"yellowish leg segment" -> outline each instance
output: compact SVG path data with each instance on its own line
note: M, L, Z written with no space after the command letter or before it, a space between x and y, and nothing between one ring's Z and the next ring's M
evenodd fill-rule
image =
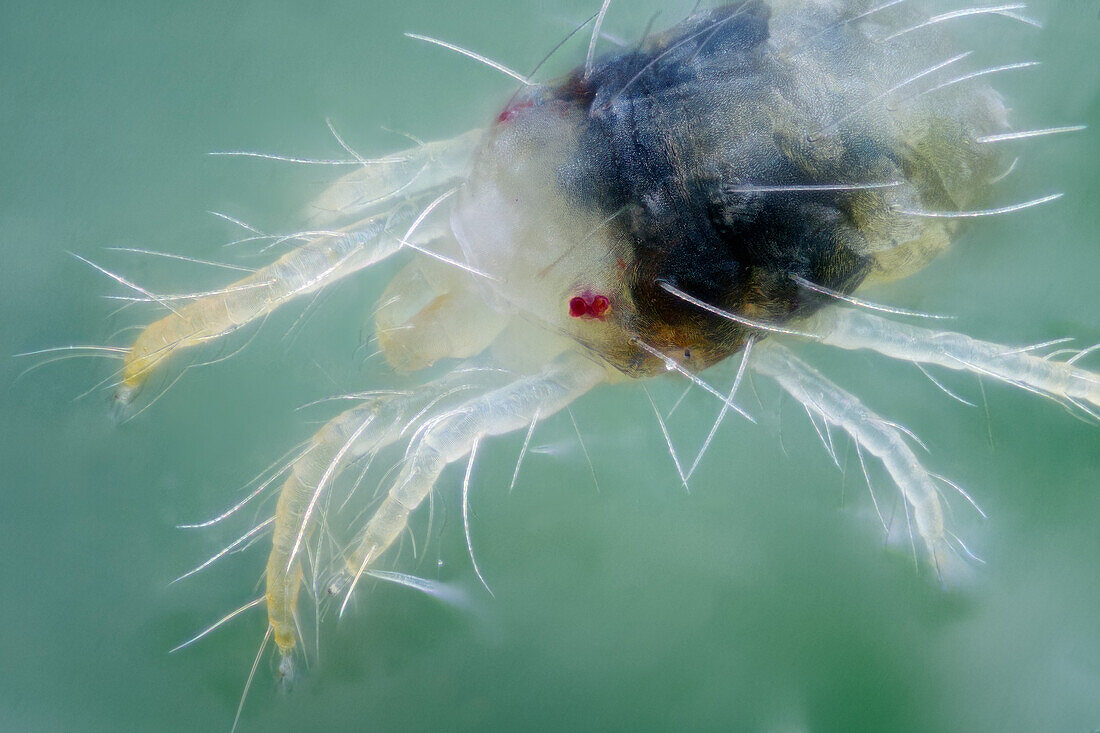
M215 294L207 295L173 309L170 314L148 326L138 337L126 356L117 399L126 403L151 373L176 351L220 337L270 313L293 298L310 293L391 255L401 247L401 238L418 212L415 207L405 205L392 212L370 218L337 235L318 237Z
M298 296L312 293L339 279L371 265L399 250L406 235L414 246L434 238L428 226L418 226L415 234L408 234L408 228L422 210L415 198L466 177L469 161L483 133L475 130L449 140L427 143L387 158L361 161L362 165L333 183L308 209L313 224L329 228L352 219L360 219L331 233L317 237L265 267L218 292L188 302L144 329L127 354L116 399L126 404L149 375L175 351L215 339L265 315ZM384 206L392 209L375 214ZM404 202L393 208L394 200Z
M303 573L302 558L319 517L321 496L352 461L377 452L398 440L408 431L415 429L415 422L442 409L470 391L483 391L501 383L508 376L499 370L465 366L456 370L436 382L413 393L383 394L363 402L332 419L312 438L309 450L295 462L281 489L276 512L272 546L267 565L267 609L276 644L286 654L297 644L295 617Z

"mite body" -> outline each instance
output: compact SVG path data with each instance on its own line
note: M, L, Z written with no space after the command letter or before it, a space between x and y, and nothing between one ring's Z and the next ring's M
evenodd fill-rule
M767 3L747 2L697 14L673 29L646 39L636 51L602 59L555 84L520 92L488 134L453 213L454 229L468 261L487 273L501 272L498 310L520 310L564 332L631 377L662 372L662 362L631 341L639 338L668 354L691 352L691 369L705 368L740 350L753 328L695 306L665 289L669 285L723 310L778 325L816 311L827 299L799 285L801 279L848 294L870 276L893 278L917 270L947 244L948 220L903 213L924 210L959 211L980 200L996 171L997 150L976 140L1008 128L1003 103L988 87L947 88L921 96L893 74L867 73L898 55L919 71L920 60L943 61L945 51L919 34L883 47L862 23L841 23L822 31L825 13L773 18ZM603 294L611 305L601 324L566 318L565 302L588 293Z
M129 404L146 378L175 353L229 333L295 299L398 253L411 258L380 296L375 314L378 345L395 370L410 372L453 359L451 371L413 391L374 393L330 421L275 475L282 479L276 514L254 530L273 532L262 605L286 675L300 643L296 612L306 564L343 608L363 574L374 573L448 463L474 459L482 439L535 426L599 384L668 373L712 394L724 415L739 411L737 387L747 369L773 379L825 429L836 428L850 436L863 460L879 459L901 494L916 537L941 573L969 550L945 527L940 492L960 489L925 470L910 445L906 428L879 416L784 345L806 340L989 377L1021 387L1091 416L1100 404L1100 377L1076 365L1080 354L1062 360L941 330L920 315L869 303L856 294L862 284L908 276L946 248L959 222L1043 204L1056 196L1003 205L995 201L995 181L1010 166L999 141L1048 131L1015 131L989 77L1031 64L976 67L947 34L954 19L979 14L1002 23L1031 22L1008 5L935 15L911 2L746 1L699 12L626 50L588 57L566 76L545 84L525 83L484 129L363 164L333 184L309 209L311 235L305 244L222 291L172 303L152 296L171 312L146 328L128 351L117 398ZM392 447L404 456L384 482L382 499L365 521L336 528L326 509L342 472ZM741 362L732 393L719 393L699 373L731 357ZM340 533L341 550L326 555L318 529Z

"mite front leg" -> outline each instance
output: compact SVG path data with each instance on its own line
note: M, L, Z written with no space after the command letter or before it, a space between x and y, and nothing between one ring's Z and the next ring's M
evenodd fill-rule
M396 211L360 222L343 232L320 236L289 252L273 263L215 293L208 294L174 308L170 314L146 327L126 354L122 375L122 383L115 398L127 404L141 385L157 367L176 351L219 338L271 312L294 298L311 293L393 254L401 247L401 236L417 213L415 208L405 205Z

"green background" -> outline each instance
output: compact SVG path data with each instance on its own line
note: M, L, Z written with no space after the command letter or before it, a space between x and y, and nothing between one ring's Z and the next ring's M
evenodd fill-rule
M966 486L990 516L985 521L957 500L952 524L986 560L968 581L944 590L925 566L915 571L905 541L885 545L851 450L845 478L832 465L802 413L759 379L744 400L762 424L729 419L686 494L677 481L645 395L636 384L600 389L574 408L600 483L597 492L568 420L547 421L512 495L506 490L522 435L495 439L482 448L473 490L473 534L495 601L478 588L463 548L456 493L462 469L451 468L440 481L443 528L420 563L406 550L394 567L443 580L469 594L466 606L447 605L392 584L368 588L343 620L322 623L321 654L288 695L278 695L265 657L241 721L247 731L439 730L1090 731L1100 726L1100 432L1032 395L989 384L948 373L942 379L979 406L969 408L943 395L913 367L862 354L806 348L806 356L880 412L913 428L932 448L927 464ZM162 292L218 286L226 273L104 250L127 245L257 264L256 249L224 250L237 231L203 212L216 208L275 231L294 227L299 207L333 171L206 156L210 150L245 149L339 158L326 117L362 152L376 155L407 144L394 129L432 140L484 124L510 94L510 80L476 64L401 36L413 30L465 44L522 70L532 67L594 2L390 2L4 3L0 7L0 347L5 355L64 344L101 343L131 319L110 316L115 285L65 253L77 251ZM234 538L253 514L208 532L173 529L229 505L241 485L335 412L333 405L293 409L328 394L402 384L359 350L370 305L393 268L389 264L337 287L289 337L302 307L279 313L239 357L188 375L137 420L117 425L104 391L73 399L110 373L109 362L64 361L16 378L34 359L0 357L0 731L227 730L264 627L256 610L184 652L168 655L171 646L255 595L265 543L179 585L169 581ZM1022 145L1021 167L997 191L999 204L1066 190L1056 205L978 223L926 272L867 297L957 316L951 328L1018 345L1072 334L1083 345L1100 341L1098 3L1068 0L1031 9L1048 22L1041 34L993 17L959 22L959 34L1001 63L1038 57L1044 67L999 79L1021 128L1091 122L1090 132ZM671 420L674 439L690 455L708 430L715 405L693 394ZM650 13L619 0L608 15L607 31L634 39ZM661 379L650 387L666 409L682 385ZM583 40L564 49L558 71L583 56ZM691 4L666 7L657 25L667 25ZM883 504L895 503L879 475ZM710 376L728 385L729 368Z

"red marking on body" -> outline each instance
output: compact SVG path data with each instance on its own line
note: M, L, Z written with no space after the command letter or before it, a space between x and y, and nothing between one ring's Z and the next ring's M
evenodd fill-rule
M575 318L596 319L603 320L611 308L610 299L603 295L596 295L586 292L584 294L572 297L568 302L569 316Z
M508 106L498 115L497 122L502 123L508 122L512 119L522 110L527 109L533 106L533 100L524 100Z

